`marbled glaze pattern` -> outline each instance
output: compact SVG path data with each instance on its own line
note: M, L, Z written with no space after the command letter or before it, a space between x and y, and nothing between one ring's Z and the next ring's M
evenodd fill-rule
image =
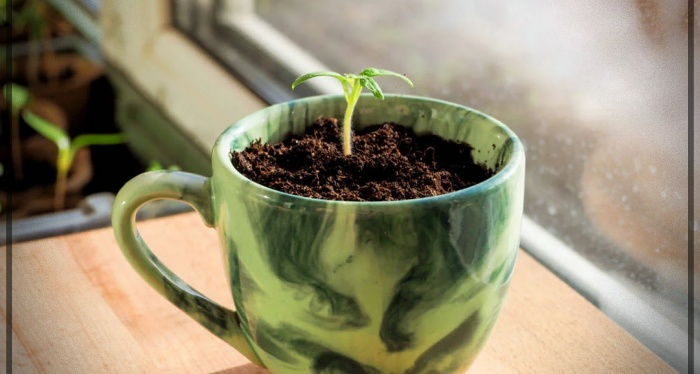
M475 146L474 156L477 161L500 170L493 178L471 188L441 196L396 202L343 202L318 200L284 194L253 183L234 170L228 157L232 149L243 150L252 140L275 141L291 131L300 132L318 116L342 116L345 104L342 96L318 97L273 106L243 119L222 134L213 151L213 176L203 185L201 194L185 191L193 184L171 183L169 187L183 196L211 194L210 213L202 212L204 219L216 225L238 315L215 305L180 281L174 281L141 265L134 265L155 288L210 330L275 373L460 373L470 364L486 340L500 312L517 253L522 212L525 162L522 146L509 129L489 117L464 107L430 99L388 95L384 102L364 96L358 105L355 128L387 121L397 122L421 132L429 131L450 139L466 141ZM207 204L196 199L195 208L206 210ZM117 237L127 235L116 228ZM127 242L125 253L133 253ZM250 347L241 347L243 338ZM123 195L127 202L133 193ZM154 257L146 262L158 263Z

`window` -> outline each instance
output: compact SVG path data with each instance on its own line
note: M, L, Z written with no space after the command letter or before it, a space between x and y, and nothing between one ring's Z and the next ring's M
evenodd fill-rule
M90 13L93 15L97 15L100 7L101 0L79 0L79 5L80 5Z
M222 63L239 79L270 104L310 95L319 92L302 86L293 94L288 87L296 77L298 71L323 67L320 63L280 33L264 20L258 17L254 10L255 2L246 0L242 1L174 0L172 6L172 16L176 28L184 32Z
M88 41L97 44L100 39L99 29L97 25L97 20L102 0L47 0L51 5L60 10L63 15L69 20Z
M516 131L526 144L528 161L523 246L655 352L679 369L687 363L688 241L687 230L688 209L688 63L687 4L649 0L609 1L605 0L573 1L518 0L466 2L451 0L438 3L414 0L395 2L323 0L171 0L169 14L174 26L268 104L316 93L340 92L334 81L319 81L290 92L291 81L301 73L324 68L353 72L370 65L408 74L417 88L407 89L399 82L385 81L384 91L430 96L469 105L497 117Z

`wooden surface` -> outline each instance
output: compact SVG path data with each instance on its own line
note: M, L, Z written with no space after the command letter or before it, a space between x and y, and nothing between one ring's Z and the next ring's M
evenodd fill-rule
M209 333L151 289L125 261L109 228L12 246L13 373L266 373ZM469 372L478 373L665 373L673 370L561 281L521 251L504 309L489 341ZM233 306L227 286L215 231L205 228L195 212L139 223L139 229L156 254L176 273L205 294L228 307ZM0 266L0 279L5 279L6 268L4 261ZM4 298L0 303L2 318L6 316ZM2 248L0 255L4 258L7 248Z

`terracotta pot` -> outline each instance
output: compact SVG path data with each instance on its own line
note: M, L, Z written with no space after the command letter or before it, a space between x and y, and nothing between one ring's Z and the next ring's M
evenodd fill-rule
M101 67L75 52L65 54L54 54L47 63L45 56L40 56L40 76L44 75L48 78L35 81L30 81L28 69L28 57L23 57L15 60L16 76L20 77L19 81L25 81L29 87L33 97L44 98L56 103L65 112L70 128L81 127L86 120L88 103L92 83L103 74Z

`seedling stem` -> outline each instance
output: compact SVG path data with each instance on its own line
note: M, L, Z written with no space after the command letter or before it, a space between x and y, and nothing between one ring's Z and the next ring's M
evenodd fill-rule
M56 164L57 175L56 179L54 203L54 209L58 211L63 209L65 202L66 185L67 177L72 165L76 152L81 148L92 145L111 145L125 142L125 138L123 134L119 133L113 134L85 134L79 135L71 141L67 133L57 126L27 110L25 110L22 115L26 123L33 128L40 134L56 144L58 148L58 154Z
M379 86L373 77L378 76L392 76L397 77L403 80L413 88L413 83L406 77L397 73L382 69L370 68L366 68L358 74L341 74L334 72L314 72L302 75L293 82L292 90L298 85L312 78L323 76L328 76L339 80L342 86L347 104L343 122L343 149L344 155L348 156L352 153L351 130L353 114L361 93L363 87L368 89L377 99L383 100L384 96Z

